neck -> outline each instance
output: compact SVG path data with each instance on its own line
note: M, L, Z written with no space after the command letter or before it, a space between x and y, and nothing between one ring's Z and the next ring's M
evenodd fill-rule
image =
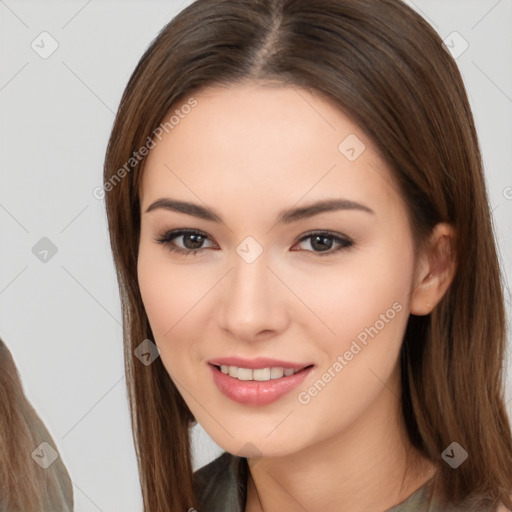
M400 410L399 396L385 386L379 396L356 421L345 430L304 449L282 457L263 457L250 467L247 489L246 512L295 512L299 510L335 510L339 512L357 512L369 510L385 510L405 500L435 474L435 466L422 457L409 443Z

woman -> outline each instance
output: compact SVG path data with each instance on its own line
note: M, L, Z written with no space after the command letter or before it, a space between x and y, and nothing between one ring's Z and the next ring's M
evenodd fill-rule
M184 10L163 29L142 57L125 90L108 144L104 175L108 220L124 315L126 373L145 510L254 511L334 510L339 511L494 511L512 507L512 447L510 426L504 406L502 372L506 344L503 296L476 131L460 72L436 33L419 15L397 0L198 0ZM189 430L197 421L226 452L193 475L191 466Z
M56 446L48 431L34 409L28 401L23 391L19 376L11 353L0 338L0 512L47 512L51 511L68 512L73 511L73 492L71 480L65 467L56 450Z

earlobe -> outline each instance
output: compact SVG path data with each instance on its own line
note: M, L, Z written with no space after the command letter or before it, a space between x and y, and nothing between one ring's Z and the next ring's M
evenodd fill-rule
M444 223L439 223L434 228L430 237L429 241L419 259L416 285L412 292L410 307L410 312L415 315L421 316L430 314L437 304L443 297L453 280L456 268L454 245L455 239L455 233L451 225Z

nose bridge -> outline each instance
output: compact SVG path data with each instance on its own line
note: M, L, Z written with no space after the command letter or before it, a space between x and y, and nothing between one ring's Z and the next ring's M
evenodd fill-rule
M242 256L237 255L234 259L234 267L224 286L220 300L219 323L221 327L228 330L238 338L250 339L263 331L278 331L283 328L286 318L286 312L282 303L283 297L279 288L280 284L267 266L269 264L266 254L262 254L253 261L247 260Z
M238 295L238 301L252 302L256 301L258 303L265 293L265 289L269 287L268 277L269 271L267 267L268 263L266 256L260 256L256 261L249 263L241 259L236 261L234 270L232 275L234 295Z

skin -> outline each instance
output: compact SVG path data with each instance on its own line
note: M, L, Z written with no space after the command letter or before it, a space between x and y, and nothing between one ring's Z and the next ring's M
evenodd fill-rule
M428 315L446 291L453 277L454 265L449 249L454 232L444 223L435 227L427 247L415 257L406 207L392 179L392 174L365 133L331 102L317 94L301 89L246 83L223 88L212 86L194 95L199 104L149 152L141 183L141 230L138 265L140 291L162 361L198 422L222 449L249 458L251 470L246 511L381 511L401 502L434 474L434 467L413 451L406 437L399 408L400 385L398 356L409 314ZM316 365L303 385L265 407L244 405L226 398L213 383L207 360L234 355L249 358L263 356ZM358 334L374 324L397 302L402 308L307 405L299 402L298 393L309 389L347 351ZM338 197L361 203L374 211L342 210L324 213L288 224L275 222L282 210ZM161 208L146 212L150 204L164 196L213 208L224 222L216 222ZM169 245L192 249L194 240L180 235L164 245L155 241L167 231L183 228L196 229L207 235L198 253L185 256L169 251ZM264 251L253 263L247 263L235 250L247 236L252 236ZM351 133L365 143L365 150L352 162L337 147ZM341 244L331 237L320 247L305 235L326 230L343 239L349 237L354 245L337 251Z

